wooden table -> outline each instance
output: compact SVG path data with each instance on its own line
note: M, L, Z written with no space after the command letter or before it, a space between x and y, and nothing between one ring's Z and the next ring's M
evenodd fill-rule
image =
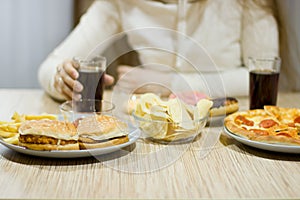
M168 198L224 198L228 199L235 198L300 198L300 154L289 154L270 152L249 147L235 141L224 134L220 123L213 127L209 125L192 144L172 145L160 145L140 139L135 144L120 151L103 156L69 159L45 158L31 156L20 154L0 145L0 198L34 198L38 199L45 198L78 198L82 199L103 198L135 198L159 199ZM40 90L10 90L0 89L0 120L9 119L15 110L20 113L59 113L58 107L59 103L52 100ZM299 106L300 93L280 93L278 102L279 106ZM239 98L240 110L248 108L248 98Z

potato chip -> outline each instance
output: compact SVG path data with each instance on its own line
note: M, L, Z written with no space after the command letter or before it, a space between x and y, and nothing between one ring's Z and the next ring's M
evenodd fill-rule
M166 111L167 111L167 109L158 105L153 105L155 106L152 106L150 110L151 110L150 115L153 116L160 118L162 118L168 120L169 118L169 116Z
M168 108L168 112L172 121L179 124L179 126L187 130L189 130L194 129L193 120L189 114L188 113L185 106L184 105L180 100L176 98L177 99L170 99L168 102L169 107Z
M163 123L166 122L166 119L161 118L157 118L148 114L147 114L142 118L145 120L141 120L140 123L140 127L144 132L149 133L150 133L150 135L148 134L149 137L158 138L163 138L167 134L168 124L169 123Z
M180 100L176 98L172 99L171 98L168 102L168 108L167 110L169 115L173 122L178 123L182 121L182 105L180 104Z
M213 102L207 99L203 99L199 100L196 106L198 111L198 112L194 118L197 119L201 119L205 117L206 117L206 116L213 104Z
M139 106L140 104L141 111L144 113L150 114L151 110L150 110L153 105L155 105L159 104L159 97L151 93L146 93L148 94L143 95L140 100L138 104Z

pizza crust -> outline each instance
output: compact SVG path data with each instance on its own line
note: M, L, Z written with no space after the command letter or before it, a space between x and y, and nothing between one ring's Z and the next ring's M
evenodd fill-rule
M271 136L259 136L254 139L254 140L267 143L278 144L297 145L300 145L300 141L299 139L291 138L283 136L275 136L269 135Z
M227 121L226 123L225 121L225 126L228 131L230 131L230 132L245 138L251 138L255 137L255 133L251 131L246 130L238 126L234 123L231 121Z

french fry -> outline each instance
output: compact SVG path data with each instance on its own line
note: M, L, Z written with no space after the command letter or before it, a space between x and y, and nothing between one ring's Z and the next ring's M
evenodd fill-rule
M10 118L16 122L24 122L25 120L25 116L23 115L18 114L20 113L14 112L13 116Z
M19 128L21 124L22 123L9 123L7 124L1 124L0 126L0 130L6 131L9 132L15 132L17 133Z
M19 134L16 134L15 136L7 138L3 138L3 141L10 144L18 145L19 140L18 142L18 140Z
M20 115L19 113L15 112L11 118L13 120L16 122L22 122L28 120L39 120L43 119L56 120L57 118L57 116L55 115L44 113L46 114L36 115Z
M0 125L12 124L16 122L13 121L9 122L7 121L0 121Z
M40 120L44 119L55 120L57 119L57 116L56 115L48 114L44 114L40 115L25 115L25 120Z
M19 133L15 132L12 132L0 130L0 137L5 138L7 138L15 136L15 135Z

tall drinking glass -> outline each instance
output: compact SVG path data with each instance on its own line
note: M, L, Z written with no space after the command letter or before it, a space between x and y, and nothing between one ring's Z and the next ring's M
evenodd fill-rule
M250 101L250 109L263 109L264 105L276 105L277 100L278 88L279 76L280 72L281 60L279 57L271 58L255 58L249 57L249 65L250 87L250 95L249 93Z
M81 93L82 100L90 99L101 100L103 99L104 83L104 77L106 66L106 58L101 56L94 56L96 57L88 58L82 58L76 57L73 59L79 66L78 70L79 74L78 81L83 85L83 89Z
M85 59L77 57L76 56L73 60L79 65L78 73L79 71L79 76L78 80L83 86L83 90L81 93L82 99L95 99L102 100L103 95L104 83L103 85L106 65L106 57L97 56L90 59Z

